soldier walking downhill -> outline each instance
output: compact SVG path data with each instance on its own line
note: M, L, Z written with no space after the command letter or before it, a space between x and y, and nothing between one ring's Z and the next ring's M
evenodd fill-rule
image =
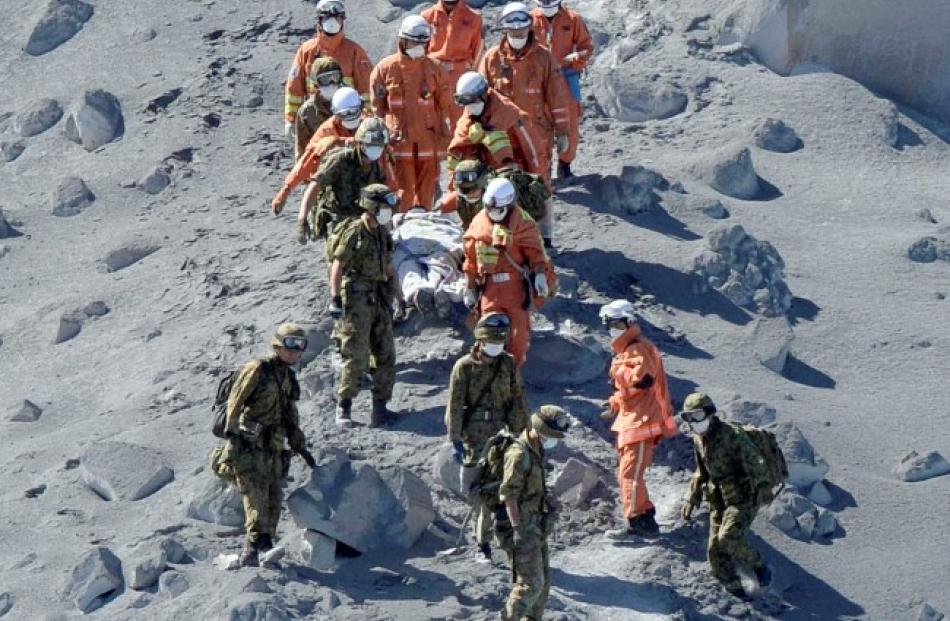
M449 385L449 402L444 416L449 440L453 445L456 459L461 463L460 479L462 491L472 503L477 503L476 540L484 561L491 562L490 541L493 523L492 506L479 497L471 498L472 486L480 472L477 465L488 440L505 427L512 434L522 433L527 421L527 412L520 375L514 358L505 351L510 325L509 317L502 313L491 313L480 318L474 330L477 341L472 350L457 361L452 372Z
M243 502L246 519L246 542L239 560L243 566L258 566L259 553L271 550L280 515L282 498L282 481L288 466L291 451L300 455L311 468L316 464L306 447L306 439L300 428L296 403L301 393L292 366L298 362L307 345L306 332L296 324L286 323L279 326L271 342L274 353L265 359L250 361L239 373L234 380L228 400L225 433L227 438L223 459L230 467ZM290 451L285 447L285 440L289 445Z

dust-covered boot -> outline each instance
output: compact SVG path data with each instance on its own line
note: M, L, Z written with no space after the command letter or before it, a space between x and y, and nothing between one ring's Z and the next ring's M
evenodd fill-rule
M557 168L557 179L569 179L575 176L571 169L571 163L562 161L559 160Z
M490 564L492 560L492 554L490 545L488 542L484 542L478 545L479 552L475 561L480 564Z
M246 541L239 558L240 567L259 567L259 551L257 542Z
M395 414L387 408L387 402L389 401L377 398L373 398L370 422L369 426L372 428L380 427L393 419Z
M630 527L637 535L644 537L656 537L659 533L659 526L655 519L655 508L652 508L642 514L637 516L631 520Z
M345 427L352 427L354 424L351 417L352 399L346 398L338 401L337 405L335 421L338 426Z

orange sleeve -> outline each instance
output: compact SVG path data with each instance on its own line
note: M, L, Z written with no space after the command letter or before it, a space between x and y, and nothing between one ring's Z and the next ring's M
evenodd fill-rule
M574 14L574 30L573 32L574 46L580 54L581 58L572 64L573 68L579 71L583 71L586 67L593 55L594 49L594 45L593 41L585 22L581 16Z
M471 43L470 46L472 67L474 67L480 58L484 48L483 23L482 17L473 11L474 20L472 31Z
M307 94L306 89L306 74L304 46L300 46L295 54L285 87L285 102L284 117L286 122L293 123L295 122L297 111L303 103Z
M373 66L366 52L361 46L354 44L354 80L355 88L366 102L371 95L371 73L373 70Z
M463 245L464 259L462 269L466 276L469 283L477 283L478 277L476 251L476 240L466 234L463 238Z
M372 71L369 78L369 85L370 101L373 109L374 115L380 118L385 118L389 111L388 104L388 95L385 84L385 77L384 75L385 67L382 60Z
M311 178L315 173L318 170L322 154L315 144L311 142L297 161L292 169L287 175L283 184L290 190L292 190L305 181Z
M552 55L548 54L545 85L545 101L553 119L557 132L566 134L570 131L569 97L566 82L560 74L560 69Z

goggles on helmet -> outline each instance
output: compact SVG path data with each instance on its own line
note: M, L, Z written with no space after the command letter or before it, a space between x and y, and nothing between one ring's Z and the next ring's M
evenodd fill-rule
M319 86L328 86L342 83L342 75L340 71L334 71L336 70L316 75L316 84Z
M506 328L510 327L510 318L505 314L498 313L500 314L494 314L487 317L482 324L482 326L492 328Z
M482 174L480 170L466 170L464 171L456 171L454 175L455 182L458 184L474 184L481 178Z
M283 347L290 350L301 351L305 351L309 342L306 337L294 336L287 336L282 338L281 342Z
M362 112L362 108L358 107L353 108L349 108L340 110L335 115L344 121L349 121L354 120L360 117Z
M382 196L363 194L363 198L378 204L384 204L394 208L399 202L398 195L394 192L390 192Z

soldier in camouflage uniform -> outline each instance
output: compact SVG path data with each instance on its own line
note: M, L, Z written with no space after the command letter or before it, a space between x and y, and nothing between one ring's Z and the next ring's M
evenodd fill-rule
M499 539L509 556L514 584L501 617L503 621L541 621L550 588L550 571L547 538L552 530L556 516L549 508L543 463L545 451L554 449L569 427L569 418L561 408L549 405L532 414L529 427L507 449L504 456L504 473L498 496L504 504L511 531L510 543L503 535L504 528L495 527L500 535Z
M310 140L322 123L331 116L331 101L334 94L342 84L342 72L339 64L333 57L323 56L314 60L310 72L310 80L317 88L298 110L295 122L295 160L299 159L304 152Z
M735 563L753 571L762 586L769 584L771 574L760 554L747 540L747 535L757 512L759 494L770 494L767 467L761 453L751 440L718 419L713 401L704 393L693 393L686 398L681 418L688 424L694 435L694 450L697 467L682 509L683 520L690 520L695 509L701 504L704 492L710 506L710 524L707 554L712 575L732 594L744 599L748 597L737 574Z
M281 509L282 495L282 482L291 451L301 456L311 468L315 461L307 449L305 436L300 428L296 402L299 398L300 389L291 366L298 362L307 345L306 333L297 324L285 323L280 326L272 340L273 354L264 359L250 361L234 379L228 401L225 433L227 438L223 459L229 465L242 498L246 517L246 543L240 559L243 566L257 566L259 552L266 552L272 548ZM289 444L290 452L285 448L285 440Z
M454 366L449 383L449 402L444 416L449 441L453 446L456 460L461 463L460 482L464 494L469 495L472 486L479 473L477 464L489 439L504 428L515 434L521 433L526 426L527 412L519 371L513 357L504 351L510 325L507 315L500 313L490 313L480 318L474 331L477 342L470 352L459 359ZM484 561L491 562L490 538L493 524L492 507L477 495L469 501L477 504L476 539Z
M403 307L395 269L392 263L393 240L386 228L399 197L384 184L371 184L362 189L360 201L363 216L350 218L339 225L332 241L331 290L330 315L337 318L334 333L343 362L338 391L337 424L350 427L352 402L361 389L363 375L369 368L373 378L373 404L370 427L378 426L391 415L386 406L391 397L395 378L395 350L393 330L394 298Z

